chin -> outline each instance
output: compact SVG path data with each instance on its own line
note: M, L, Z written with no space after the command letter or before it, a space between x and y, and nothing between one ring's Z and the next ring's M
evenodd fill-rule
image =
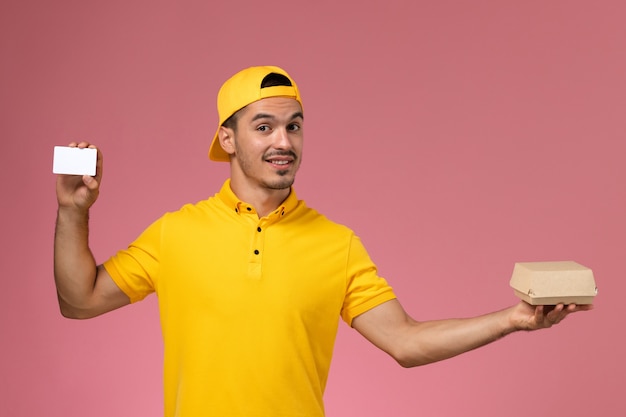
M282 189L290 188L293 184L295 179L294 177L282 177L275 180L276 181L267 182L266 184L267 188L279 190Z

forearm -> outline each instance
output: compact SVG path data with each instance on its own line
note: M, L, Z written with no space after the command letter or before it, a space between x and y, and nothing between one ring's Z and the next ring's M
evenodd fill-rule
M413 322L405 334L405 338L400 345L400 351L395 358L403 367L414 367L450 358L493 342L516 330L510 319L512 308L472 318L451 319L422 322Z
M80 308L88 303L93 293L97 272L96 263L88 244L89 226L89 215L87 211L72 208L58 207L54 244L54 269L55 281L61 310L64 315L72 308Z
M400 364L405 367L413 367L447 359L495 341L517 330L535 330L547 328L562 321L570 314L579 311L592 310L592 305L579 306L572 304L565 306L561 304L554 306L534 306L522 301L509 308L480 316L470 318L439 320L420 322L413 320L405 311L397 300L390 300L354 318L351 325L372 343L389 354Z

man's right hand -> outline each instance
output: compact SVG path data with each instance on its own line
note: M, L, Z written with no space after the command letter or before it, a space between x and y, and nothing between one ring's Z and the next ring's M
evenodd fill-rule
M90 207L94 204L99 194L99 188L101 183L103 162L102 154L98 148L97 156L96 176L61 175L57 175L56 191L59 208L63 208L76 209L80 211L88 211ZM68 145L70 147L87 148L97 148L93 145L83 141L79 143L73 142Z

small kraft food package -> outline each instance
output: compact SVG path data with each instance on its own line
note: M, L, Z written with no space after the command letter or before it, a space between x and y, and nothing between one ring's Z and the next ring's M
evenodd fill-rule
M597 288L592 270L574 261L558 261L554 262L521 262L515 264L510 283L517 297L532 305L576 304L580 305L593 304L594 298L597 294Z

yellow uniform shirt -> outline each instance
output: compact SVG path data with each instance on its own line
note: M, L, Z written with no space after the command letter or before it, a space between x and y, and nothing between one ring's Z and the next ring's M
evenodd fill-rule
M164 373L165 417L200 417L319 417L324 415L323 397L340 315L349 325L356 316L395 297L392 290L377 271L360 241L349 228L332 222L297 199L294 190L281 206L268 216L259 219L253 207L239 200L231 190L228 180L219 193L209 199L165 215L154 223L127 249L118 253L103 265L120 288L135 302L155 291L158 297L164 343Z

